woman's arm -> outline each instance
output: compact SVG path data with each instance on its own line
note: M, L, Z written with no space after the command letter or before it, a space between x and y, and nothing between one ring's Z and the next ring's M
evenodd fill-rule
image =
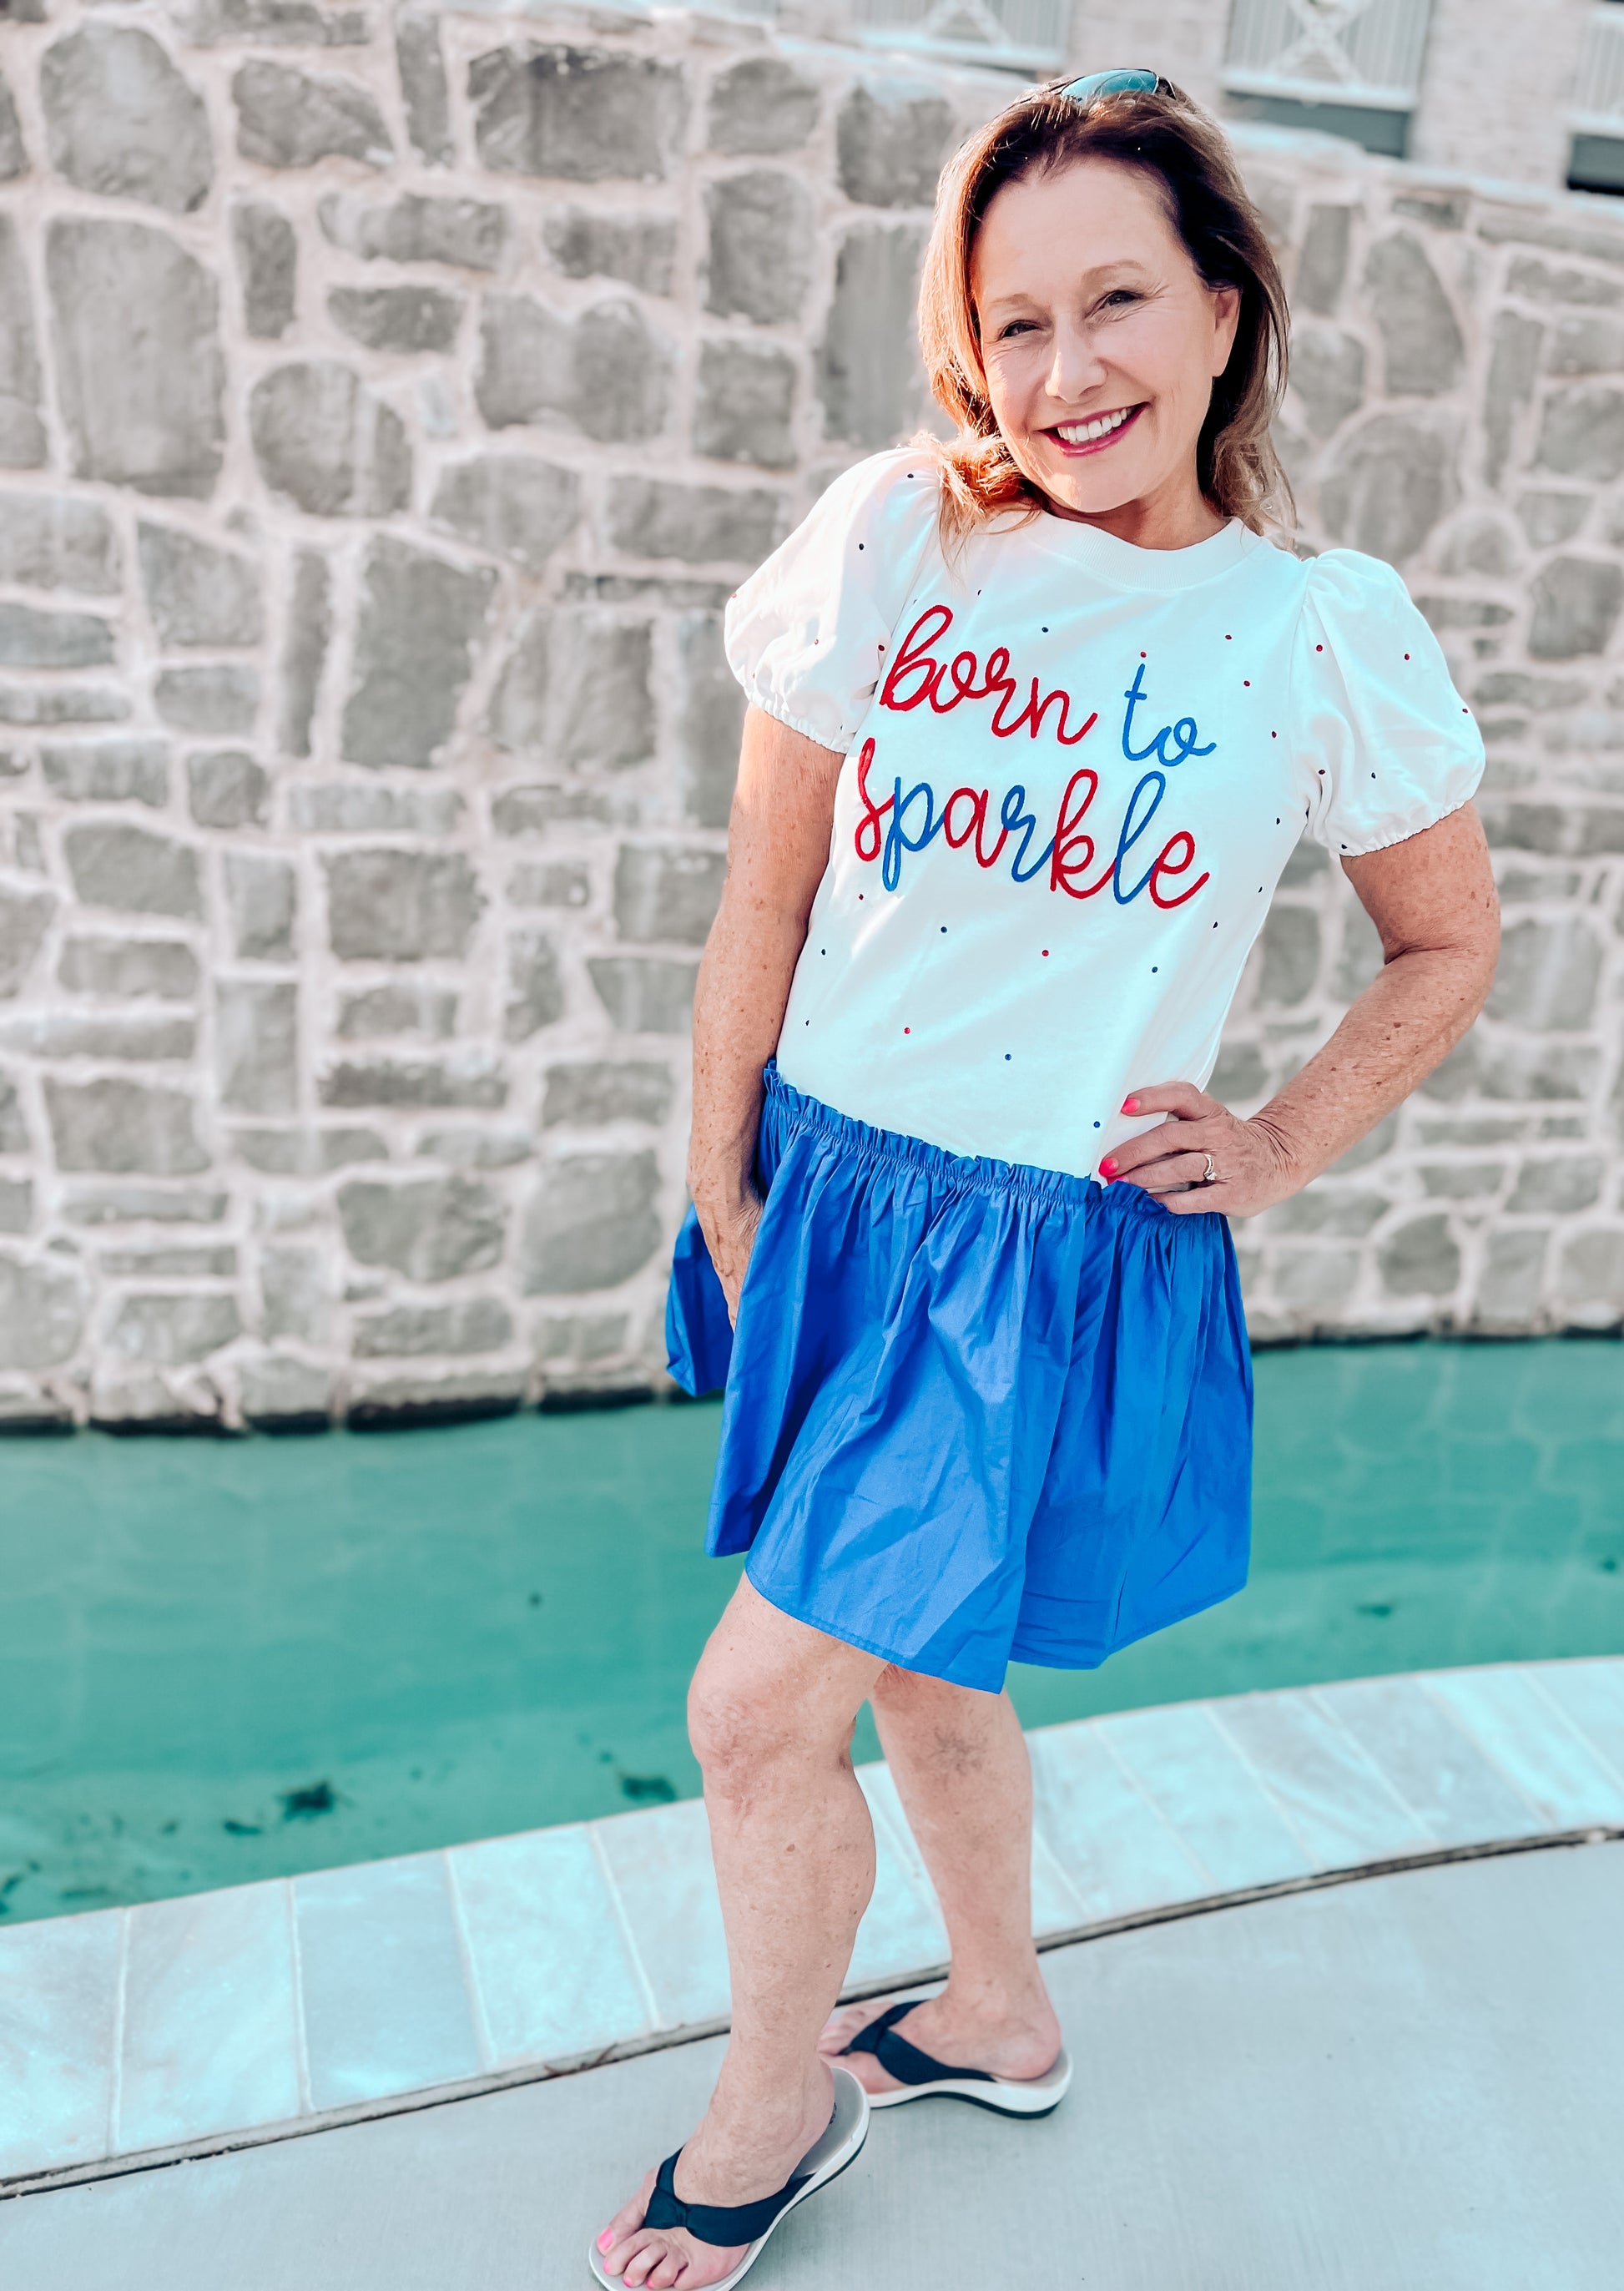
M1386 967L1349 1010L1328 1042L1256 1116L1242 1121L1204 1092L1180 1082L1135 1092L1126 1111L1168 1113L1168 1121L1121 1146L1100 1164L1102 1175L1164 1194L1170 1211L1250 1216L1296 1193L1404 1099L1441 1061L1481 1011L1492 979L1499 945L1498 901L1482 825L1469 803L1426 830L1383 850L1342 862L1344 870L1382 938ZM1218 1172L1217 1183L1199 1185L1209 1153Z
M828 862L835 790L843 759L752 706L747 712L729 827L728 867L723 894L698 972L694 1017L694 1106L687 1180L710 1254L734 1315L762 1207L751 1179L765 1066L775 1051L812 903Z

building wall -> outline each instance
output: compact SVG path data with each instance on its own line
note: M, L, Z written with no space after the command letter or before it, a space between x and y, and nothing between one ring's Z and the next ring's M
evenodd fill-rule
M657 1371L664 1258L684 1204L687 1001L719 881L740 708L717 641L724 599L840 466L909 430L921 412L909 304L937 166L960 129L1007 98L1009 85L697 19L338 7L319 0L143 0L118 10L28 0L0 57L0 1413L12 1421L266 1422L487 1407L646 1383ZM1346 540L1400 563L1483 717L1493 758L1485 800L1507 902L1507 953L1489 1019L1411 1105L1314 1190L1240 1234L1259 1334L1617 1324L1624 1315L1618 920L1624 880L1624 687L1614 642L1624 586L1624 221L1591 201L1502 198L1308 141L1254 134L1242 150L1286 260L1298 312L1298 378L1283 440L1301 493L1304 546ZM1372 968L1371 932L1322 857L1304 852L1283 886L1231 1030L1221 1082L1246 1107L1301 1062Z
M1596 0L1503 0L1488 9L1475 0L1433 0L1431 27L1419 100L1409 154L1415 163L1552 188L1565 183L1572 136L1569 120L1575 72Z
M1408 153L1412 164L1555 189L1566 182L1572 133L1569 120L1575 72L1595 0L1432 0L1429 33ZM1221 113L1224 107L1222 73L1234 0L1074 0L1071 51L1078 72L1128 62L1153 63L1179 82L1196 100Z

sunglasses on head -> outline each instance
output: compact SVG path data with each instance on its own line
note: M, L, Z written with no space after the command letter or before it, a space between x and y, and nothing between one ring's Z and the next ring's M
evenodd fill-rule
M1086 108L1098 97L1126 92L1174 92L1170 83L1150 68L1127 68L1097 72L1080 77L1055 92Z

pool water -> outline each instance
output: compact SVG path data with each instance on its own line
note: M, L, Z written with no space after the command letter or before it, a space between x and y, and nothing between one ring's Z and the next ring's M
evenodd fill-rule
M81 1436L9 1442L0 1522L0 1913L14 1920L141 1900L461 1841L696 1793L682 1721L686 1678L739 1568L703 1558L701 1536L719 1418L714 1405L646 1406L607 1412L523 1417L438 1430L230 1442ZM1551 1341L1499 1346L1414 1344L1268 1353L1258 1358L1258 1471L1252 1580L1242 1596L1079 1675L1017 1668L1011 1687L1027 1724L1150 1703L1413 1668L1624 1651L1624 1354L1616 1344Z

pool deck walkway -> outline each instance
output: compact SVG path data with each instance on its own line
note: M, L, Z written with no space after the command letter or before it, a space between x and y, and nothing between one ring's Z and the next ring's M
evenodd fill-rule
M1079 2073L1054 2118L1020 2125L937 2100L874 2118L865 2150L838 2184L788 2221L750 2279L752 2291L1009 2291L1032 2283L1111 2291L1609 2291L1624 2247L1624 2081L1623 1843L1455 1861L1233 1907L1056 1949L1046 1966ZM0 2204L0 2278L12 2291L591 2291L586 2242L646 2166L679 2143L703 2106L721 2046L716 2038L445 2106Z
M543 2088L503 2104L547 2114L550 2081L565 2114L597 2086L567 2074L677 2046L688 2064L709 2056L694 2043L726 2025L727 1965L701 1805L687 1803L415 1856L0 1931L0 2192L17 2195L264 2143L527 2085ZM1034 1924L1049 1949L1171 1925L1207 1909L1332 1891L1378 1876L1556 1841L1624 1837L1624 1660L1595 1659L1405 1675L1133 1711L1035 1732ZM856 1941L848 1993L873 1993L929 1979L947 1953L939 1915L883 1765L863 1769L879 1842L879 1886ZM647 2067L650 2091L687 2069ZM1299 1905L1290 1917L1335 1918L1342 1911Z

